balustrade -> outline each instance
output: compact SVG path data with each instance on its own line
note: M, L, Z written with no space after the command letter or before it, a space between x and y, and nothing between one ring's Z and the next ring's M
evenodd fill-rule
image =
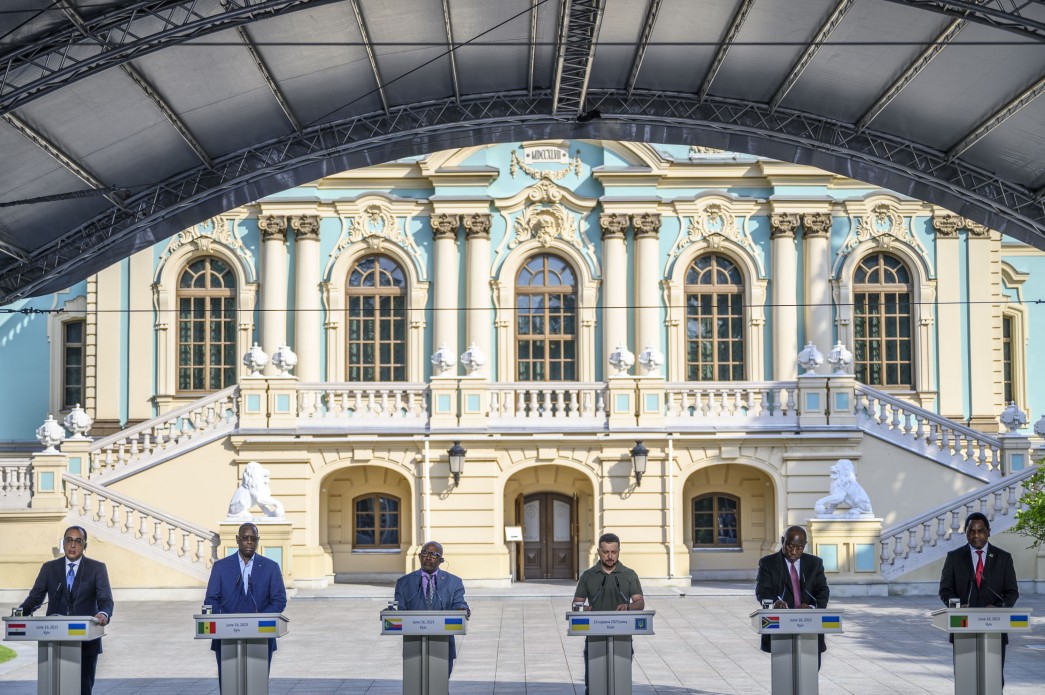
M11 461L0 461L0 508L11 509L16 509L28 507L32 491L32 468L30 462L23 460L15 460Z
M544 421L569 426L570 422L587 427L604 425L606 421L606 389L604 383L556 382L556 383L496 385L490 386L490 424L533 423Z
M762 423L797 423L797 382L708 382L694 383L688 382L666 384L666 415L673 423L682 426L708 424L723 420L742 421L751 424Z
M344 383L303 383L298 386L299 423L307 426L320 424L329 420L348 420L386 425L405 424L427 424L429 410L428 385L420 383L373 383L365 385Z

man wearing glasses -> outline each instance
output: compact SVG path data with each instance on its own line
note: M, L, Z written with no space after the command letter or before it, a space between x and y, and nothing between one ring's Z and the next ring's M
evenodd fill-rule
M239 527L236 538L238 549L237 553L214 563L208 583L204 605L210 605L214 613L282 613L288 603L280 567L277 563L256 553L260 540L258 527L249 521ZM220 640L214 639L211 648L216 654L220 682L221 668ZM269 640L269 664L276 647L276 639Z
M429 611L464 610L466 619L470 618L470 609L465 600L465 594L462 579L438 568L445 560L442 547L438 542L428 541L422 548L418 556L421 565L420 569L402 576L396 583L394 598L400 610L422 610ZM449 670L452 674L456 651L454 636L449 637Z
M801 526L790 526L781 538L782 545L781 552L762 557L758 564L755 590L757 599L761 602L771 601L773 609L791 609L826 608L830 594L821 558L804 552L807 542L807 534ZM760 650L771 653L771 640L769 635L762 635ZM821 634L818 641L818 668L821 655L826 649L825 635Z
M30 615L42 605L45 595L47 599L47 615L94 616L94 620L103 626L107 625L112 614L114 605L106 567L104 563L85 557L84 552L87 546L87 532L79 526L72 526L65 530L62 542L64 557L44 563L27 598L19 607L24 615ZM102 651L101 638L82 643L81 682L81 695L90 695L94 684L98 656Z

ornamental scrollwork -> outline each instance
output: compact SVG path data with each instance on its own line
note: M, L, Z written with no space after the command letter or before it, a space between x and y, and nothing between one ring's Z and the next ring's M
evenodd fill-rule
M172 255L184 246L188 246L203 253L210 253L213 244L217 244L222 246L241 260L244 267L251 276L248 281L253 282L254 258L235 231L235 222L226 217L216 216L178 232L171 238L158 263L157 274Z
M757 264L760 273L764 272L762 252L754 243L744 228L743 222L739 222L728 206L720 202L708 202L701 207L696 215L690 217L688 227L683 231L681 230L669 254L669 262L673 261L690 245L702 241L712 248L720 248L725 240L733 242L748 252Z
M392 242L415 254L420 251L411 237L405 233L398 219L387 206L375 203L369 205L345 220L347 228L339 240L332 255L337 255L349 245L357 243L366 243L371 249L379 250L385 242Z
M557 181L563 179L573 171L576 176L580 177L581 173L582 162L579 150L576 151L573 159L567 163L566 168L557 171L537 169L528 165L518 156L517 152L513 150L511 153L511 159L509 167L509 171L512 178L515 178L517 171L521 170L523 173L536 180L547 179L551 181Z

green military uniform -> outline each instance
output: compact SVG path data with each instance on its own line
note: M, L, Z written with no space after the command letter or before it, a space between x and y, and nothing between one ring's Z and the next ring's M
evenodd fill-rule
M611 573L603 572L601 560L581 574L574 596L586 598L593 611L615 611L620 604L630 604L632 596L643 594L637 573L618 562Z

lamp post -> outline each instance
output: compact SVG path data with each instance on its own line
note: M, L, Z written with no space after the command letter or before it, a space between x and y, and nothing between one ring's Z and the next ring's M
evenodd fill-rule
M630 451L631 456L636 479L636 486L640 486L642 477L646 470L648 459L649 451L641 441L636 441L636 445Z
M453 445L448 451L450 469L454 482L454 487L457 487L463 470L463 465L465 460L466 450L460 445L460 441L455 441Z

